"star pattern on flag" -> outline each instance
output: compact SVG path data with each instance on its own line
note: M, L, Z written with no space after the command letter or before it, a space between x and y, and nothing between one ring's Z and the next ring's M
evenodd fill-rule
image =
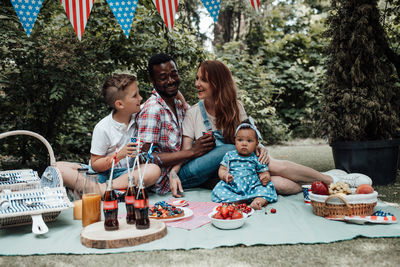
M25 31L28 37L30 37L33 28L43 2L43 0L11 0L11 2Z
M130 31L138 2L137 0L107 0L107 2L118 22L123 30L126 37L129 38Z
M170 31L172 31L174 24L174 19L178 9L179 1L177 0L153 0L153 2L157 9L164 22L169 30Z
M219 13L221 0L202 0L203 4L212 17L215 23L216 22L218 21L218 17Z
M260 0L250 0L251 4L255 10L256 11L258 11L259 10Z

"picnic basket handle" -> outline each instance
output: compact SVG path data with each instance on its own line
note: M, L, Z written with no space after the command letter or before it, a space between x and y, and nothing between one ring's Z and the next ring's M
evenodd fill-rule
M351 209L351 207L347 201L344 197L343 195L339 194L332 194L334 195L330 195L325 199L324 204L325 205L326 205L328 200L335 197L338 198L343 201L347 208L350 209Z
M56 167L56 162L53 149L52 148L48 141L42 136L41 135L31 131L23 130L13 130L15 131L11 131L3 133L0 134L0 139L10 136L21 135L25 135L32 136L40 140L46 147L48 151L50 158L50 164L52 167Z

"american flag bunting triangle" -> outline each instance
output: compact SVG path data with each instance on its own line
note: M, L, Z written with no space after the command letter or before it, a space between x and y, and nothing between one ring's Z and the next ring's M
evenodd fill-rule
M107 2L109 6L121 27L126 37L129 38L130 31L133 20L138 2L138 0L107 0Z
M260 0L250 0L251 4L256 11L258 11L259 10Z
M44 0L11 0L11 2L23 27L28 37L30 37L33 28L39 12L41 8L43 1Z
M179 0L153 0L153 2L162 18L168 29L170 30L171 32L174 25L174 21L175 15L177 11L179 3Z
M72 25L79 40L81 41L91 10L95 0L60 0L60 2L63 6L66 13Z
M219 13L221 0L202 0L203 4L212 17L215 23L216 22L218 21L218 17Z

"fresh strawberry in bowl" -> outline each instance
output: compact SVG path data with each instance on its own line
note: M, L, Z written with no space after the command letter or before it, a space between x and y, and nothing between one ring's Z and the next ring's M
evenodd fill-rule
M239 228L244 224L245 220L248 216L246 213L242 213L241 211L233 209L229 210L226 206L222 206L221 210L216 210L212 212L208 215L211 220L212 224L216 227L220 229L235 229Z

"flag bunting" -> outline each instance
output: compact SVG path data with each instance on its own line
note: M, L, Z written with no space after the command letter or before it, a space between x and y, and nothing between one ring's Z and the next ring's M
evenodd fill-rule
M28 37L30 37L33 28L43 2L43 0L11 0L11 2L22 25Z

